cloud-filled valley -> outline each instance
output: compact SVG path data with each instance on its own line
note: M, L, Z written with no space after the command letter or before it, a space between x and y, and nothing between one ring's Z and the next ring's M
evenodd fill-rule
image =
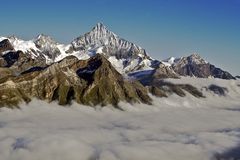
M143 160L157 160L161 159L170 160L176 159L191 160L216 159L219 157L227 157L227 152L240 144L240 123L239 119L240 115L240 103L238 99L238 95L233 96L235 92L229 91L230 97L207 96L211 98L198 99L190 95L184 98L175 97L174 95L168 98L154 98L154 104L151 106L141 104L137 104L133 106L123 103L120 104L125 111L114 109L109 106L102 108L95 108L83 106L74 103L71 106L61 107L54 103L49 104L42 101L35 100L28 105L22 105L20 109L10 109L2 108L0 114L0 159L5 160L27 160L25 159L38 160L42 159L49 160L122 160L130 160L134 159ZM225 81L218 82L224 86Z

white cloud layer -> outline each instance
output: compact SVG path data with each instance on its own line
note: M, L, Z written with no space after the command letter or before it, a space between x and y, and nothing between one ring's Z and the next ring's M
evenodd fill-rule
M107 107L101 110L74 104L70 107L60 107L56 104L52 103L51 105L36 100L27 106L23 105L21 110L1 109L0 116L0 160L157 160L161 159L168 160L204 160L211 159L216 152L221 153L230 148L238 145L240 141L240 102L237 95L230 92L230 96L225 98L215 96L205 99L197 99L189 95L187 98L177 98L174 96L167 98L155 99L155 105L151 106L141 105L131 106L127 104L121 104L126 111L120 111Z

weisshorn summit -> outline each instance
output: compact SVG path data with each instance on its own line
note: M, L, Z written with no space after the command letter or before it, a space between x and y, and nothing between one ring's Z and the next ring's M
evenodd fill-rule
M69 104L74 101L80 104L91 105L91 106L100 105L104 106L110 104L118 107L118 103L122 101L130 103L144 103L151 104L152 100L149 93L159 97L167 97L172 94L176 94L182 97L189 93L196 97L201 98L205 97L200 90L189 84L174 84L168 83L163 79L170 78L181 78L181 76L193 76L199 78L207 78L236 79L231 74L218 68L204 60L197 54L193 54L188 57L174 58L173 57L162 61L151 58L145 49L120 37L109 30L102 23L98 23L90 32L78 37L68 44L60 44L50 37L42 34L33 39L28 41L22 40L14 36L6 37L0 37L0 107L5 106L16 107L19 103L24 102L28 103L34 98L45 100L49 102L56 101L61 105Z

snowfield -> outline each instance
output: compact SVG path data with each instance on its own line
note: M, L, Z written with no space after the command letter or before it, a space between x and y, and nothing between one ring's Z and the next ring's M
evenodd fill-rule
M199 160L218 159L222 158L227 159L238 156L236 152L230 152L235 150L239 150L240 138L240 80L230 80L183 78L179 80L168 79L174 83L191 83L202 89L207 98L201 99L197 99L190 95L184 98L180 98L174 95L168 98L154 98L154 105L150 106L141 104L131 105L123 103L120 104L125 111L116 110L109 106L102 109L83 106L75 104L65 107L60 107L54 103L50 104L36 100L28 105L22 105L20 110L1 109L0 116L0 159L5 160L107 160ZM212 84L216 84L229 89L226 97L216 95L211 92L204 89L204 87Z

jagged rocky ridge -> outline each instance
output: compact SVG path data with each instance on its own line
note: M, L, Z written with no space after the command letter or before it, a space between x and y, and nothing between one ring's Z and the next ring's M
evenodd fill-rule
M14 36L8 37L0 37L0 41L4 40L8 40L12 46L12 48L6 48L6 50L12 51L12 50L16 51L20 50L33 58L38 59L44 59L47 64L51 64L59 61L68 56L73 55L81 59L87 59L97 53L104 54L105 56L120 73L128 73L134 71L145 69L153 69L155 65L159 63L159 61L153 59L148 55L144 49L140 47L135 44L121 38L114 33L108 30L102 23L98 23L91 31L77 38L67 45L57 43L56 41L47 35L41 34L34 39L30 41L24 41Z
M186 92L187 92L194 96L198 98L204 98L204 96L201 91L200 91L195 87L191 85L187 84L174 84L164 80L168 78L172 78L176 79L180 78L178 74L175 73L171 66L167 66L162 63L160 63L158 67L154 70L150 71L143 71L135 73L129 74L129 76L141 82L141 84L145 86L151 94L152 94L158 97L167 97L172 94L176 94L181 97L182 97L186 96Z
M57 100L61 106L71 103L71 100L75 100L77 103L82 104L95 106L96 105L103 105L111 104L115 106L121 101L132 103L140 102L143 103L151 104L151 100L146 89L138 82L124 79L122 75L116 71L114 67L102 55L98 54L87 60L78 60L75 56L70 56L45 68L40 68L36 70L32 70L31 72L24 72L18 76L13 76L6 79L0 83L0 106L6 105L13 106L17 105L21 102L29 102L32 98L36 98L50 102Z
M176 73L182 76L192 76L202 78L207 78L211 77L225 79L235 79L235 77L233 76L228 72L221 70L223 69L218 68L201 58L199 54L193 54L187 57L183 57L175 59L176 58L171 58L164 61L166 63L171 66Z

